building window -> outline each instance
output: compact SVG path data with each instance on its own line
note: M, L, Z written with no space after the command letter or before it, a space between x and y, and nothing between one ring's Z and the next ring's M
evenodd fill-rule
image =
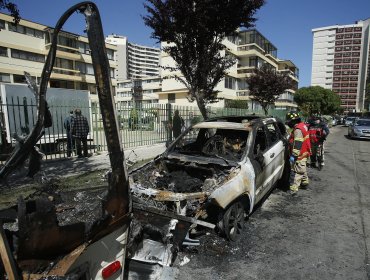
M343 39L343 35L336 35L336 39Z
M344 58L343 61L343 63L350 63L351 61L351 59L349 58Z
M342 63L342 59L335 59L334 62L335 64L339 64Z
M231 89L235 89L235 79L231 77L226 76L225 79L225 88Z
M351 34L345 34L345 37L343 38L352 38L353 36L352 32Z
M6 56L8 56L7 52L7 48L5 47L0 47L0 56L8 57Z
M336 46L335 51L342 51L344 49L341 47L337 47Z
M354 57L359 57L360 56L360 52L353 52L352 55Z
M361 40L357 39L355 39L354 41L353 39L353 44L361 44Z
M359 63L360 59L358 58L352 58L351 62L354 63Z
M360 31L361 32L362 31L362 27L355 27L354 30L355 32L359 32Z
M345 40L344 43L345 45L349 45L352 44L352 40Z
M11 57L14 58L26 60L38 62L44 63L45 62L45 58L44 55L28 52L12 49L11 50Z
M176 95L174 94L168 94L168 103L175 103L176 101Z
M340 80L344 81L348 81L349 79L349 77L342 77L342 79Z
M353 81L358 81L358 77L350 77L350 80Z
M90 54L90 48L88 44L83 42L78 42L78 44L79 52L85 54Z
M342 28L338 28L336 32L339 33L343 33L344 31L344 29Z
M339 77L334 77L334 81L340 81L341 78Z
M359 51L361 48L361 46L353 46L353 50L355 51Z
M343 67L340 65L336 65L335 64L334 69L341 69Z
M351 53L349 52L347 52L342 55L345 57L350 57L351 55Z
M107 49L107 58L110 60L114 60L114 51L109 49Z
M351 51L352 47L350 46L345 46L344 49L344 51Z
M5 21L4 20L0 20L0 29L5 29Z
M337 41L336 40L335 45L343 45L343 41Z
M341 57L344 55L341 53L335 53L334 57L338 58L336 57Z
M350 69L350 65L342 65L342 69Z
M59 88L74 89L74 83L73 81L57 80L50 80L50 87L55 88Z
M354 36L354 38L361 38L362 36L362 34L360 33L355 33Z
M345 27L345 32L353 32L353 27L347 27L346 29Z
M0 82L9 83L11 82L10 78L10 74L6 73L0 73Z
M13 79L14 83L26 83L26 79L25 79L24 75L19 75L13 74Z
M354 64L350 66L352 67L350 68L355 69L359 69L359 65L358 64Z
M12 23L10 23L9 26L9 30L15 32L23 34L34 37L43 39L44 37L44 32L42 31L27 27L20 25L16 25Z
M58 45L64 46L72 48L77 48L77 42L76 38L69 37L61 35L59 35L58 38Z
M74 70L73 65L73 61L65 59L57 58L56 57L55 66L56 68L69 69Z

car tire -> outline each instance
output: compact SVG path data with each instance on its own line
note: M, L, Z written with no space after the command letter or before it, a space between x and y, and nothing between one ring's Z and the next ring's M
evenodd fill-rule
M218 228L222 236L226 237L227 240L233 241L237 241L240 237L240 235L244 227L245 219L245 209L241 201L236 201L229 206L226 210L222 212L218 224Z

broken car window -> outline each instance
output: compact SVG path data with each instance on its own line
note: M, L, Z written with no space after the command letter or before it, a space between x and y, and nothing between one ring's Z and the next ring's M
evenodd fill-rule
M240 161L246 149L248 136L248 131L222 128L200 128L202 129L192 128L189 132L178 139L174 149L174 151L180 153L214 157L221 157L228 160Z
M266 134L264 127L260 127L257 129L256 136L254 146L254 155L257 155L264 152L265 151L267 147Z
M279 141L279 136L278 132L275 127L273 123L269 123L271 124L267 124L267 135L269 142L270 146L272 146L277 142Z

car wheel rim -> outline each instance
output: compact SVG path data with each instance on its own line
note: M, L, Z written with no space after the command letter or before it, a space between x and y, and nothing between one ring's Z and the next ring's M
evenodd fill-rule
M233 204L228 210L227 220L225 224L226 227L225 230L227 236L230 240L235 241L238 237L240 234L243 228L244 220L244 211L243 207L240 202Z

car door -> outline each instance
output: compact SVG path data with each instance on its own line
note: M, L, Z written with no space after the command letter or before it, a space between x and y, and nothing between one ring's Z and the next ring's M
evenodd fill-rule
M255 182L256 186L255 197L255 204L262 198L270 184L269 180L270 180L269 176L271 167L270 163L271 163L270 153L268 147L268 143L267 139L266 128L263 124L259 124L256 129L254 142L253 147L252 163L254 167L255 173Z
M270 188L274 186L281 176L284 168L285 158L284 160L285 152L285 148L284 143L281 138L281 133L280 133L276 123L271 122L271 123L266 124L267 134L268 145L268 149L269 157L271 161L270 163L271 167L269 171L270 173L266 175L270 177L271 184L269 186Z

